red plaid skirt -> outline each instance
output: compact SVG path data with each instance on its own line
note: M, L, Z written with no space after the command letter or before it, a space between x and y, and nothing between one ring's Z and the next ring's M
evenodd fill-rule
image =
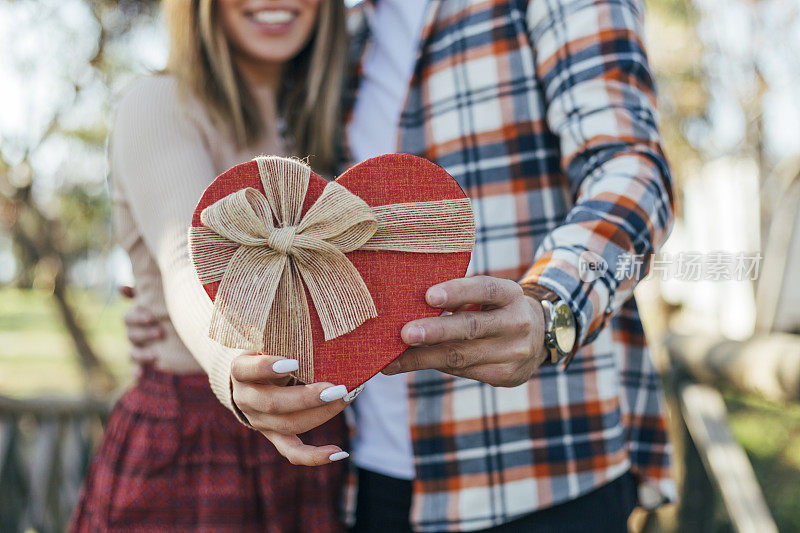
M344 469L342 462L319 467L295 467L276 452L272 444L260 434L243 426L212 394L206 375L177 375L146 368L137 383L123 395L111 413L101 446L95 456L70 528L72 532L131 531L185 531L334 532L343 530L339 511ZM308 444L344 444L347 433L341 416L302 436Z

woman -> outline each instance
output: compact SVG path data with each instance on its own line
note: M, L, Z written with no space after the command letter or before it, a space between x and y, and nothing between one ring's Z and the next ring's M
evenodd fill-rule
M335 161L339 101L345 57L344 7L341 1L285 0L276 3L259 0L166 0L164 4L171 44L167 71L136 83L122 98L110 142L109 155L117 237L130 254L137 286L137 305L156 311L164 337L152 346L153 362L145 366L135 385L119 400L110 417L103 442L95 458L72 525L72 531L214 530L247 531L338 531L341 527L337 511L342 476L341 463L310 469L291 466L263 436L235 419L229 382L208 381L216 366L228 364L239 354L207 339L211 305L187 260L186 231L196 202L215 175L258 154L312 154L311 163L317 171L332 173ZM346 433L340 416L303 436L309 444L323 445L329 464L347 456L340 446ZM342 394L323 393L319 403L334 410L343 408ZM287 378L294 362L285 360L272 371ZM321 390L341 391L333 384L314 384Z

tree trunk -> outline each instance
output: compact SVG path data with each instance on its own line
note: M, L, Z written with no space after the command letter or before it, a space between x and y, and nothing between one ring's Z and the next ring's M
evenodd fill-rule
M24 189L19 189L14 199L5 199L16 213L16 220L12 222L12 239L21 251L20 258L25 264L23 270L32 271L34 267L42 261L49 260L56 267L53 275L52 292L59 314L75 348L78 359L90 389L97 394L108 394L116 385L116 379L104 363L93 350L72 306L67 299L63 258L51 238L51 224L32 201L29 194L25 194ZM23 212L29 214L35 230L28 232L20 222ZM35 239L31 234L36 235Z
M63 268L61 266L55 277L53 288L53 295L63 322L73 342L80 363L85 375L95 392L104 394L113 390L116 385L116 379L104 363L97 355L89 343L84 330L79 323L76 315L66 296Z

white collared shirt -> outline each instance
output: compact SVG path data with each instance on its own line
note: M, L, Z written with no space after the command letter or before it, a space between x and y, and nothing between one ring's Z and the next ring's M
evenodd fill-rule
M396 151L399 120L414 67L428 0L381 0L377 5L369 22L372 35L370 47L364 60L362 77L352 119L348 126L349 142L353 157L357 161ZM351 459L358 467L397 478L413 479L415 474L408 416L408 400L405 374L386 376L380 373L368 381L364 390L353 405L357 422L357 433L351 445Z

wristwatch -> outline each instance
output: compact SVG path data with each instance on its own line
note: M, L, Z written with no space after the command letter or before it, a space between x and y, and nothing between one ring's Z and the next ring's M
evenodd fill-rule
M523 293L540 301L544 311L545 325L545 345L550 353L550 358L542 364L555 364L563 360L565 369L576 353L577 328L573 313L568 304L552 291L539 285L531 284L523 287Z

